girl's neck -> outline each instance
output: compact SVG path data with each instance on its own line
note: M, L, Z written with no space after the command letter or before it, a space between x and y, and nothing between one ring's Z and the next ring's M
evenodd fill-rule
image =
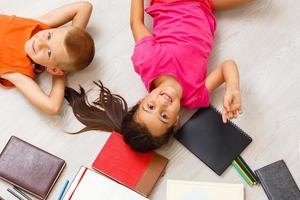
M166 75L159 77L153 81L153 89L156 88L171 87L176 91L179 98L180 100L182 97L183 91L181 86L177 79L172 76Z

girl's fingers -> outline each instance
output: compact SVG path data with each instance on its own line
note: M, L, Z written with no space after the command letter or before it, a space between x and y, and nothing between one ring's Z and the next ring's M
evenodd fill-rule
M225 107L226 112L229 112L230 110L230 101L231 103L230 99L226 98L224 98L223 105L224 109Z
M238 111L235 111L234 114L234 115L235 120L238 116Z
M227 123L227 114L225 110L223 108L222 117L223 123Z
M237 111L241 109L241 104L239 103L235 103L232 107L232 111Z
M238 112L240 113L238 114L242 114L243 113L243 109L242 106L241 106Z
M229 112L228 114L228 118L231 119L232 119L234 115L233 116L233 112Z

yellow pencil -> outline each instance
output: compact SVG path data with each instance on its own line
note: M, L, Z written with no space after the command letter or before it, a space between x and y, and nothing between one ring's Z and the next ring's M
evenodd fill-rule
M239 165L234 159L233 162L239 169L251 184L254 185L253 181L252 181L244 171L240 165Z

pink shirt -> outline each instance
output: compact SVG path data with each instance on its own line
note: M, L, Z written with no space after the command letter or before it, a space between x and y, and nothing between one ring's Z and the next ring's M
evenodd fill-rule
M152 81L163 75L170 75L176 78L183 88L183 97L181 103L183 107L190 108L205 107L209 105L209 95L205 83L208 59L213 46L214 34L216 27L215 19L212 13L212 7L208 6L207 1L183 1L171 3L155 3L146 9L146 12L153 17L153 32L151 36L147 36L143 38L136 43L132 59L135 71L140 75L148 91L150 91Z

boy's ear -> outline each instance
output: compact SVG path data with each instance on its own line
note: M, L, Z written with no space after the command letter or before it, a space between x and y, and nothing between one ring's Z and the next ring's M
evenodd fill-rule
M53 75L54 75L62 76L66 73L60 69L59 69L55 67L47 67L46 69L48 73L52 74Z

